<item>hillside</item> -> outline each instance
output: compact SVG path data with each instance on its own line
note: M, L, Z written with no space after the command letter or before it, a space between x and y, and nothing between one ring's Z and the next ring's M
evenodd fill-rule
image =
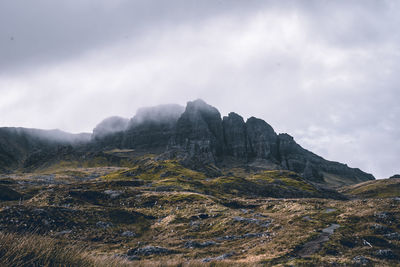
M382 179L371 181L369 181L341 188L340 191L341 192L352 197L365 198L389 198L400 197L400 178L393 178L389 179Z
M352 266L361 263L378 266L393 266L398 262L400 253L399 225L400 215L398 200L393 198L348 200L340 193L317 186L291 171L232 168L221 171L221 176L209 177L203 172L188 169L175 160L158 160L156 155L143 155L132 150L113 149L79 161L72 160L51 165L47 168L28 173L4 174L0 176L0 229L0 248L0 261L11 265L20 265L28 261L55 266L60 263L88 266L227 266ZM62 250L66 245L73 253Z
M168 105L140 109L132 119L113 117L106 119L96 126L92 135L85 134L75 135L62 132L19 128L0 128L0 262L10 266L225 266L393 266L400 260L400 219L398 179L374 180L373 176L341 163L328 161L298 145L290 135L276 133L265 121L252 117L246 120L234 112L222 118L217 109L197 99L186 106Z

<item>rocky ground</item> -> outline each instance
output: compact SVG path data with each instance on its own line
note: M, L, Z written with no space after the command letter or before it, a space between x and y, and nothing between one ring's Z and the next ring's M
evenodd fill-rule
M201 173L184 168L174 161L156 161L150 157L141 157L134 166L87 166L83 167L63 165L31 173L2 174L0 181L0 229L2 234L28 235L55 240L61 244L76 244L95 257L111 257L116 265L148 266L188 264L208 265L213 264L284 266L352 266L356 265L395 266L400 263L400 191L391 189L400 184L400 179L394 179L385 187L386 181L376 181L342 189L343 194L335 193L304 181L294 173L278 171L243 171L240 167L230 169L218 177L210 178ZM372 183L381 191L386 187L385 195L364 193L371 191Z

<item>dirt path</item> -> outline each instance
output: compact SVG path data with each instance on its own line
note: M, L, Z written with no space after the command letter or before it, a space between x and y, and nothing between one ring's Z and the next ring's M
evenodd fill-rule
M297 254L301 257L307 257L317 252L322 248L323 244L329 240L330 235L332 235L336 229L337 229L341 226L337 224L331 224L330 226L322 230L322 232L318 237L313 240L306 243L303 247Z

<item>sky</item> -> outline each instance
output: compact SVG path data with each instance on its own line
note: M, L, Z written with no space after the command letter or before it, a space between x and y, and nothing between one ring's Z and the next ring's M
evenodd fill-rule
M71 132L89 132L104 118L116 115L131 118L139 107L173 103L184 105L188 101L200 98L219 109L223 116L234 110L245 118L252 116L264 119L279 133L290 133L300 145L330 160L339 161L371 173L380 179L400 172L400 29L400 1L380 0L289 0L285 1L185 0L112 0L0 0L0 126L15 126L63 130Z

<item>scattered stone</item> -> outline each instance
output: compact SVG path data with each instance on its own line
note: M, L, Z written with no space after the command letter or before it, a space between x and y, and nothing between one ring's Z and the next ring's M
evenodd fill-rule
M235 221L250 224L256 224L262 227L270 227L268 226L272 223L271 222L270 220L263 220L252 218L246 218L238 216L237 216L232 219Z
M55 234L57 235L61 235L68 234L72 233L72 230L64 230Z
M248 238L262 237L266 237L270 235L268 232L262 232L260 233L249 233L241 235L229 235L221 237L219 237L216 239L220 241L227 240L232 240Z
M378 258L387 259L396 259L397 257L393 252L391 249L382 249L384 250L379 250L375 252L375 254Z
M98 221L96 224L97 227L105 229L113 226L114 225L110 222L108 222Z
M363 256L357 256L353 258L353 262L357 265L366 265L370 263L370 260L368 259Z
M371 229L373 229L375 233L382 234L387 234L392 232L389 227L379 224L373 224L371 227Z
M309 217L311 216L304 216L302 219L305 221L311 221L313 220Z
M134 237L136 234L133 232L129 231L125 231L120 235L127 237Z
M361 241L363 241L363 245L366 246L372 247L371 243L364 239Z
M331 213L336 211L336 209L332 208L328 208L323 212L326 213Z
M137 248L129 250L127 254L129 256L139 256L137 255L144 256L154 255L165 254L169 254L173 253L173 251L166 248L155 246L148 246L141 248Z
M190 221L189 226L194 230L198 230L200 227L201 223L198 221Z
M340 225L336 224L331 224L330 226L322 230L323 233L326 233L330 235L334 233L334 231L340 227Z
M228 253L212 258L206 258L201 261L204 262L210 262L215 260L219 261L217 260L223 260L231 257L235 254L231 252L229 253Z
M202 248L214 245L218 244L214 241L206 241L201 243L199 242L193 241L189 241L185 243L184 247L187 248Z
M378 212L380 213L376 213L373 215L379 219L387 219L388 217L387 213L385 212Z
M261 232L263 233L248 233L241 236L243 238L247 238L264 237L269 236L269 233L265 232Z
M130 255L132 256L126 256L125 258L130 261L139 261L141 258L135 255Z
M211 217L209 216L211 215L203 213L201 214L200 214L192 216L191 217L190 219L192 220L196 220L201 219L203 220Z
M392 240L399 240L400 242L400 234L397 232L392 232L394 233L389 233L384 235L387 239Z
M111 190L106 190L103 192L111 197L109 198L116 198L125 192L123 192L123 191Z
M44 209L40 208L37 208L33 209L33 211L35 214L39 214L46 213Z
M219 256L214 259L216 260L223 260L231 257L235 254L231 252L232 253L227 253Z

